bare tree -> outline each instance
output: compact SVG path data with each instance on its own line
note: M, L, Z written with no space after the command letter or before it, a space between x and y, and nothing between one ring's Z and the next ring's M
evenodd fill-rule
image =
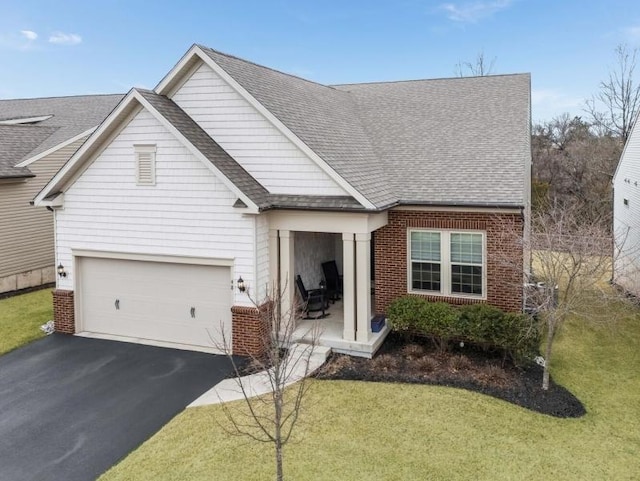
M244 436L259 442L273 444L275 457L276 479L280 481L284 480L283 463L284 447L290 440L301 414L303 401L310 387L308 376L310 372L309 362L315 350L320 334L317 322L302 336L304 344L296 344L294 336L297 314L302 309L294 302L289 306L282 306L284 290L273 287L264 301L259 303L250 297L265 329L260 354L251 356L247 364L239 364L231 353L231 346L223 334L223 349L233 365L236 385L244 401L242 405L222 403L222 408L228 422L223 428L230 434ZM268 392L256 395L255 388L255 382L267 387ZM254 372L259 378L251 385L244 376Z
M549 206L577 199L584 209L583 216L610 217L612 207L611 180L614 173L621 150L621 143L609 134L602 135L593 129L591 124L579 117L572 117L565 114L534 126L532 136L533 179L535 188L534 208L544 210Z
M477 55L474 63L470 62L458 62L455 67L455 75L459 77L476 76L487 76L492 74L496 60L496 56L489 61L488 62L483 51L480 51Z
M575 315L583 322L613 321L614 313L604 307L606 303L623 302L624 296L609 285L612 272L612 238L606 221L595 216L583 217L584 207L577 201L554 205L543 212L533 212L531 236L527 239L510 224L503 225L502 230L505 242L523 243L524 252L532 252L532 272L523 272L527 309L539 320L541 329L544 334L544 355L542 389L547 390L549 386L549 368L553 353L554 342L568 318ZM498 262L508 263L510 267L514 267L510 260L499 258Z
M610 71L608 79L599 83L599 92L586 102L586 111L591 118L592 125L620 139L621 143L625 143L640 109L640 85L635 78L635 72L638 48L630 49L626 44L617 45L615 50L616 62L614 69Z

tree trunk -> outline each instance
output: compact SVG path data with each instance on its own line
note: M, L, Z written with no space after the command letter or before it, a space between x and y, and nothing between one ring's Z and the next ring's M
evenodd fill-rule
M283 474L282 451L282 446L279 439L277 439L276 444L276 459L277 481L283 481Z
M283 457L282 452L283 448L282 441L282 418L283 402L281 388L279 383L276 383L275 402L275 435L276 467L277 481L283 481Z
M543 376L542 389L545 391L549 389L550 374L549 371L550 360L552 351L552 345L554 337L554 322L553 318L549 320L547 327L547 337L545 349L545 354L543 370Z

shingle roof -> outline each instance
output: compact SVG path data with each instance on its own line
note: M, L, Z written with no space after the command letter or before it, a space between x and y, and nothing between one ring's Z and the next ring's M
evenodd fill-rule
M27 167L19 168L14 167L25 155L33 150L57 129L54 127L30 126L16 125L0 125L0 178L12 178L29 177L33 176Z
M530 76L526 74L329 86L318 84L203 47L198 46L214 61L366 198L380 209L395 203L463 205L509 205L520 206L524 204L525 172L530 159Z
M525 170L529 164L530 148L529 74L493 76L335 86L352 95L358 105L358 112L365 125L376 150L385 162L387 178L401 203L426 202L436 204L463 205L469 204L506 205L524 205Z
M0 100L0 120L38 117L51 115L51 117L34 125L1 125L3 132L0 138L0 177L30 175L29 170L25 168L14 169L13 166L24 160L37 155L100 124L123 97L120 93L116 95L95 95L45 98Z

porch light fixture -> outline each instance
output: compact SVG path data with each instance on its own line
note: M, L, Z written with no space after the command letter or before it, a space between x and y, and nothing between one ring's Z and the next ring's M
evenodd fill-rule
M240 292L244 293L246 289L246 287L244 281L241 276L240 276L237 281L237 287Z
M57 272L59 276L59 277L64 278L68 275L67 274L63 265L60 263L57 267Z

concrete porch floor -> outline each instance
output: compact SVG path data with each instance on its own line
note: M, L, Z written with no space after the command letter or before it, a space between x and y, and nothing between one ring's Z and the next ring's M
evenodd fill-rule
M343 302L341 300L329 305L327 312L331 315L323 319L298 319L296 328L293 334L292 342L309 342L313 336L314 328L317 325L319 332L318 344L325 347L329 347L335 352L361 357L372 358L381 345L390 331L387 322L380 332L370 334L368 342L348 341L343 339L343 329L344 323L343 312ZM320 312L312 312L310 316L317 316Z

